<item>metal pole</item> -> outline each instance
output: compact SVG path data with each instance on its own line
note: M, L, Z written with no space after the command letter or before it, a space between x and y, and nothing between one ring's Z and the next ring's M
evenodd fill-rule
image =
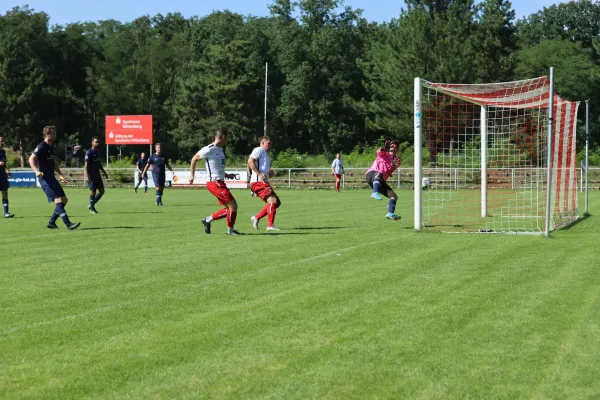
M588 210L588 181L589 159L589 100L586 100L586 151L585 155L586 159L585 164L585 201L584 214L585 216L589 215Z
M487 140L487 106L481 106L481 117L480 119L481 123L480 132L481 136L480 141L480 152L481 174L481 217L487 217Z
M553 127L554 87L554 68L550 66L550 88L548 110L547 158L547 180L546 187L547 185L546 202L545 229L544 235L549 238L551 215L551 200L552 178L552 141Z
M422 130L421 125L422 121L421 116L422 108L422 86L420 78L415 78L414 81L414 229L418 231L422 229L422 167L421 162L422 136Z
M264 136L267 136L267 104L268 84L268 62L266 63L265 72L265 77L264 98Z
M109 146L107 143L106 148L107 146L106 159L106 168L110 167L109 166Z

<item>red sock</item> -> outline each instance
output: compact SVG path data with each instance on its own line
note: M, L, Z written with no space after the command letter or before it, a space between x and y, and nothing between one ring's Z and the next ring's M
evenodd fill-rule
M262 219L264 217L268 214L268 210L270 203L267 203L264 207L255 217L258 220Z
M227 215L227 210L229 209L222 209L212 214L213 221L214 220L218 220L226 217Z
M276 212L276 208L277 210L275 203L268 203L267 206L268 222L268 226L273 226L275 218Z
M339 191L340 189L340 179L336 179L336 190Z
M227 212L227 225L229 228L233 228L234 227L237 215L237 211L230 211L228 207L226 214Z

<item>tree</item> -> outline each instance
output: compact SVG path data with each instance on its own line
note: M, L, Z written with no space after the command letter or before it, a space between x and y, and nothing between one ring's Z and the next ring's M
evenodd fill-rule
M7 143L20 153L21 167L25 167L26 153L32 150L36 141L41 141L41 129L46 122L50 122L43 107L47 93L46 84L48 77L48 67L43 60L48 49L48 16L44 13L35 13L33 9L15 7L0 18L0 129L5 132Z

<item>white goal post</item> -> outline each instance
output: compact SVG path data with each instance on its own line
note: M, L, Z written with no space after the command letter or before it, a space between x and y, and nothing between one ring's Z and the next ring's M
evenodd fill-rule
M578 218L577 197L576 126L579 102L565 101L555 94L553 88L553 68L549 76L512 82L481 84L456 84L434 83L417 77L414 82L414 226L416 230L428 230L446 232L467 232L544 234L570 223Z

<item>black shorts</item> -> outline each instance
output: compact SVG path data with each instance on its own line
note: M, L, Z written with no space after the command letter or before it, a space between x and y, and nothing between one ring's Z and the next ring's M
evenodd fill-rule
M99 176L95 176L97 177L90 177L88 186L89 190L95 190L104 189L103 179Z
M165 185L165 174L152 174L154 185L157 188L166 186Z
M0 176L0 191L4 191L8 190L9 186L8 179L7 175L3 175L5 176Z
M380 172L376 171L369 171L366 175L366 181L371 188L373 188L373 181L374 183L376 177L379 177L379 180L381 183L377 192L387 197L388 195L388 191L392 190L384 179L382 174Z
M49 178L38 178L40 184L43 190L47 197L49 203L54 202L55 199L63 197L66 197L65 193L57 179L54 177Z

